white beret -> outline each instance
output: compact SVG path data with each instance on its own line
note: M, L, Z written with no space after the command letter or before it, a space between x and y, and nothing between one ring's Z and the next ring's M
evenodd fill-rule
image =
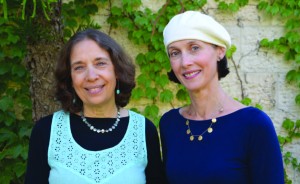
M163 33L164 39L164 44L167 49L168 45L176 41L191 39L199 40L205 42L217 45L223 47L227 49L231 47L231 39L229 34L225 28L211 17L207 15L201 13L197 11L187 11L177 15L172 18L169 22L164 29Z

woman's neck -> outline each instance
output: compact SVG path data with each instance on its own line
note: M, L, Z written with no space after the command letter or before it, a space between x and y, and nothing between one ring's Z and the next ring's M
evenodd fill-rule
M224 107L225 104L229 97L224 92L221 87L217 87L213 90L202 90L194 93L190 93L191 104L184 109L183 115L188 118L191 119L201 120L210 119L220 116L223 111Z
M115 117L117 116L117 112L118 110L115 104L109 104L111 105L99 106L84 106L83 110L84 116L88 117L92 117L99 118L106 117L110 118Z

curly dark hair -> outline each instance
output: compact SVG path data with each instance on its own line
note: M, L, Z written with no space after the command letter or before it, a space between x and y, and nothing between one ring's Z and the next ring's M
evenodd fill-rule
M221 60L217 62L217 66L218 78L220 80L226 76L230 73L228 66L228 64L226 56L224 56ZM169 80L176 83L181 84L179 80L177 78L172 69L170 69L172 70L167 73L168 75Z
M114 66L114 69L117 77L117 81L116 83L120 90L120 94L116 94L115 102L117 106L123 107L127 105L131 96L132 89L135 87L135 67L131 59L118 43L108 35L100 31L92 29L88 29L78 32L72 36L61 51L58 60L55 72L56 87L55 88L55 96L57 100L61 103L63 110L74 113L81 111L83 107L83 103L76 93L72 86L71 70L70 59L70 55L73 47L78 43L82 41L87 39L95 41L100 47L108 52Z

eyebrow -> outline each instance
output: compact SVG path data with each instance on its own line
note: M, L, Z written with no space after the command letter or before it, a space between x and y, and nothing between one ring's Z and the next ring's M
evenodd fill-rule
M189 40L189 41L184 44L192 44L197 43L198 40ZM175 46L168 46L167 49L174 48L178 48ZM200 40L199 39L199 41L200 41Z
M100 61L98 60L110 61L110 59L105 57L96 57L96 59L95 57L93 61ZM72 61L70 61L71 65L72 66L77 64L81 64L82 62L83 61L79 60L77 61L76 61L72 63Z

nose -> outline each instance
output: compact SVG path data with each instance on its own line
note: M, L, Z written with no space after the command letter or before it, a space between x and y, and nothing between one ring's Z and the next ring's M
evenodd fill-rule
M98 74L96 69L93 67L88 67L87 74L87 80L92 81L97 80L99 78L99 74Z
M181 62L182 66L185 67L192 65L193 61L192 63L192 58L190 54L185 52L182 53Z

